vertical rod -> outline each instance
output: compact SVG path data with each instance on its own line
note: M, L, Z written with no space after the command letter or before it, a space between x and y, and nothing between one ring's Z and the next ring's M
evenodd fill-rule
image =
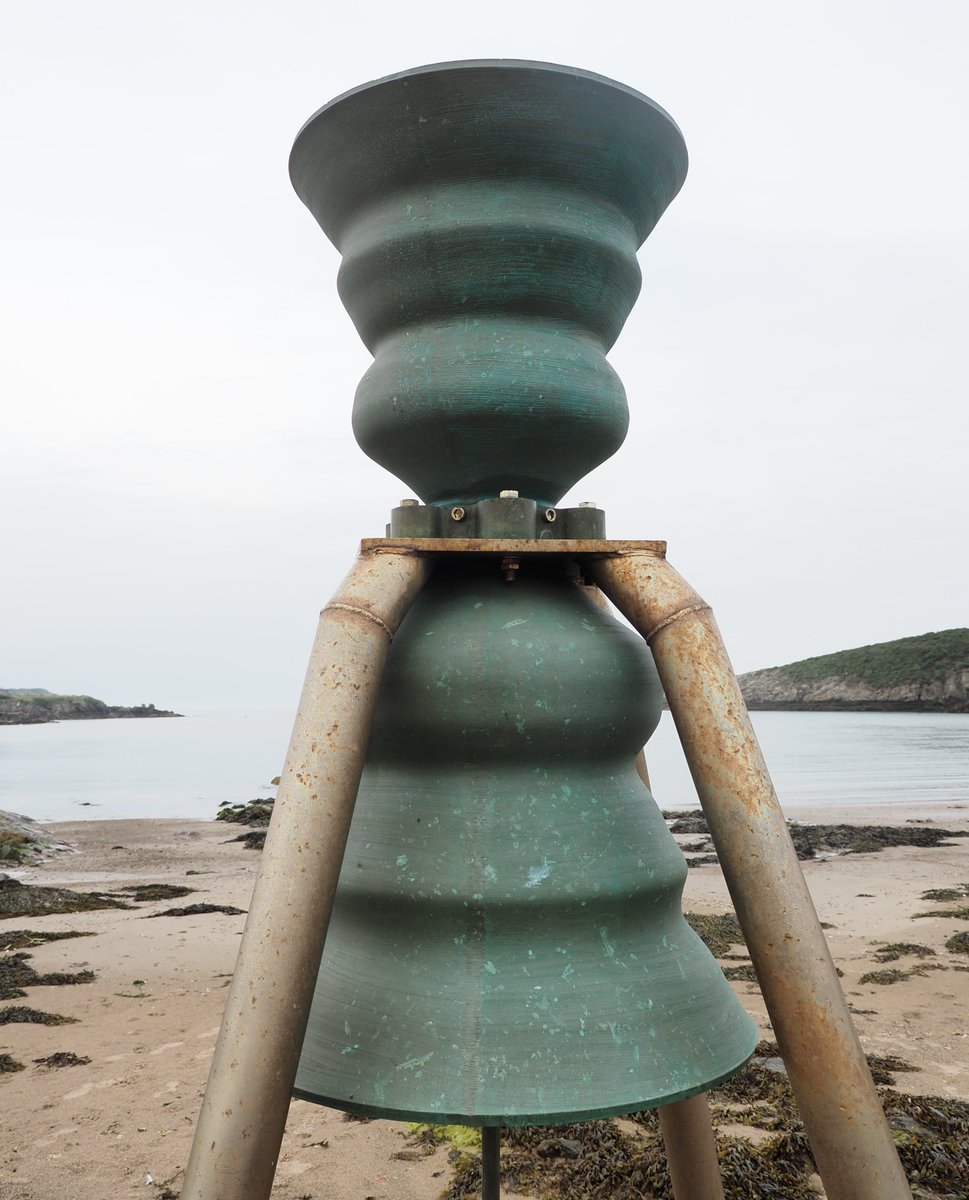
M429 561L416 554L364 551L332 601L322 612L243 936L181 1194L184 1200L266 1200L270 1195L299 1057L369 737L382 673L392 637L430 571Z
M500 1142L501 1128L497 1126L482 1126L482 1200L500 1200Z
M710 608L659 554L636 552L591 559L587 569L614 604L649 642L746 941L824 1186L829 1200L910 1200L910 1190L899 1160L778 802L737 681Z
M693 1097L659 1108L658 1113L675 1200L725 1200L715 1138L706 1092Z

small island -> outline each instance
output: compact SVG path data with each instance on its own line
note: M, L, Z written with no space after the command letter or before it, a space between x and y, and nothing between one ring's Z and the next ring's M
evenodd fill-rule
M178 717L182 714L167 710L157 709L154 704L131 706L111 706L100 700L86 695L58 695L41 688L0 689L0 725L14 725L48 723L67 720L114 719L168 717Z
M741 675L739 679L744 697L750 710L815 711L843 711L969 713L969 629L961 628L930 633L847 650Z

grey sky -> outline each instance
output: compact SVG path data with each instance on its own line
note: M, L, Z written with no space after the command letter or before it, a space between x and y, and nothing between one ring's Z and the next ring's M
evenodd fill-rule
M336 295L337 255L291 190L285 165L295 131L319 105L352 85L421 63L473 57L530 57L599 71L647 93L681 124L692 158L688 182L641 251L645 290L611 358L627 388L633 425L624 448L566 499L594 499L606 509L610 536L669 539L670 557L715 607L738 670L968 622L966 542L969 11L963 2L598 4L376 5L66 2L26 5L0 2L0 323L0 486L3 570L0 686L38 686L182 708L216 704L295 704L317 612L351 562L359 537L377 535L406 488L361 455L350 434L351 397L369 359Z

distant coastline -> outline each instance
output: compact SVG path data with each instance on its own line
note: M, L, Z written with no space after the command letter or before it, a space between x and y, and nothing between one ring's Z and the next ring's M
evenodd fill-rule
M969 629L953 629L857 648L741 675L739 681L747 705L751 710L804 711L969 713Z
M59 695L40 688L0 689L0 725L16 725L39 724L70 720L115 719L168 717L178 717L182 715L173 711L158 709L152 704L132 706L110 706L103 701L87 695Z

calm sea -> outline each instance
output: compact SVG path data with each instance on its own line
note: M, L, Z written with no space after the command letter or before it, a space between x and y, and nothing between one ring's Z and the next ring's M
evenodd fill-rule
M269 782L281 770L293 721L293 709L193 713L181 719L75 721L46 725L0 727L0 808L47 821L141 817L212 818L221 802L237 803L275 794ZM764 712L752 716L782 803L791 806L969 802L969 715L847 714ZM669 714L649 743L648 758L654 793L662 807L691 807L697 802Z

